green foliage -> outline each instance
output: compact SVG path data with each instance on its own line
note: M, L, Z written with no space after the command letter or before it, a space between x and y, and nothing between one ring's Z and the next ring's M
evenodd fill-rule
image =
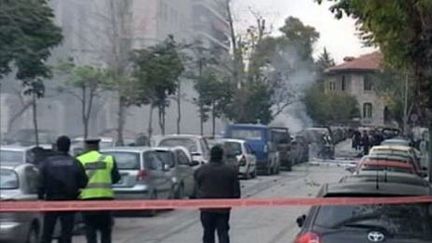
M338 123L348 122L353 118L360 116L358 106L356 99L352 96L348 94L344 93L330 93L326 94L322 83L316 84L307 90L304 98L304 102L306 106L307 112L312 119L318 124L323 125L329 125L333 123L337 124Z
M321 53L316 62L316 64L318 79L323 82L323 78L325 74L325 70L333 66L335 66L335 62L334 60L329 53L328 53L326 48L325 47L322 53Z
M17 68L16 77L24 82L24 85L29 85L31 89L41 85L32 85L33 80L39 78L47 78L51 77L51 71L46 62L51 53L51 49L60 43L62 39L61 29L53 24L53 19L54 15L46 0L37 0L33 1L21 0L2 0L0 3L0 78L11 71L11 63ZM41 83L41 80L37 80L36 83Z
M175 94L177 87L177 80L184 70L184 67L181 59L177 51L177 45L173 37L174 36L169 36L165 41L147 49L138 50L133 53L132 61L133 63L133 76L137 82L137 87L140 97L139 103L145 104L150 102L153 106L164 107L168 105L167 100L170 95Z

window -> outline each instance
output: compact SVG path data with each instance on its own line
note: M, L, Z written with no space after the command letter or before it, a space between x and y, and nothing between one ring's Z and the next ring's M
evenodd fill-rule
M371 103L364 103L363 106L363 118L372 118L372 116L373 108Z
M9 189L16 189L19 187L19 183L17 174L12 170L6 169L0 169L0 189L4 190Z
M25 173L27 188L27 193L29 194L33 194L37 193L38 189L38 179L39 175L37 169L34 167L27 167L25 170L24 175Z
M336 90L336 83L334 81L330 81L329 84L329 90L332 91Z
M240 129L235 129L237 130L232 130L231 135L232 138L239 139L258 140L264 139L263 138L263 132L260 130L252 130L244 129L246 130Z
M162 171L163 169L163 163L160 159L157 153L158 152L150 151L152 152L148 152L144 153L144 159L146 166L149 170L153 170Z
M248 154L253 154L253 150L251 149L250 145L245 143L244 145L245 145L247 155Z
M139 169L140 167L140 162L139 153L131 152L104 152L103 154L111 155L115 158L118 169L125 169L123 170L132 169Z
M346 75L342 75L341 82L341 90L343 91L347 90L346 89L347 76Z
M364 91L372 91L373 85L371 78L367 75L365 75L364 78Z
M187 165L189 164L189 160L187 156L183 151L179 150L177 152L177 159L179 164L182 165Z

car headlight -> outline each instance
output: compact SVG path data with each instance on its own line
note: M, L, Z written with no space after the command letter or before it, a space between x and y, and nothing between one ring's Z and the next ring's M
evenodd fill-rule
M0 231L6 231L14 228L19 226L21 224L17 222L1 222L0 225Z

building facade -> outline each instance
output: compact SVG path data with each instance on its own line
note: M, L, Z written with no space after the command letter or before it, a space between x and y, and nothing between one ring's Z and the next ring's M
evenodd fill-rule
M381 70L382 56L379 52L364 55L356 58L352 57L348 57L344 59L344 63L330 68L326 70L327 77L325 81L325 91L328 93L335 93L342 92L347 93L355 97L358 102L360 113L360 121L362 125L380 126L388 123L388 110L385 100L377 94L374 88L374 80L372 77L373 74Z

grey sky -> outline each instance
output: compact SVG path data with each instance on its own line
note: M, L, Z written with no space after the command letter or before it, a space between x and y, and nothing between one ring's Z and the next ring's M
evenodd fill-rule
M273 25L274 32L277 33L277 29L282 26L286 17L291 16L299 18L303 23L315 27L321 35L320 39L315 48L315 55L322 51L323 47L326 47L339 64L345 56L356 56L373 51L373 48L364 48L357 36L355 27L354 20L346 18L337 21L328 9L331 4L327 3L319 5L313 0L235 0L234 10L236 19L239 27L243 28L255 22L249 10L251 8L255 11L257 11L268 20L269 24Z

